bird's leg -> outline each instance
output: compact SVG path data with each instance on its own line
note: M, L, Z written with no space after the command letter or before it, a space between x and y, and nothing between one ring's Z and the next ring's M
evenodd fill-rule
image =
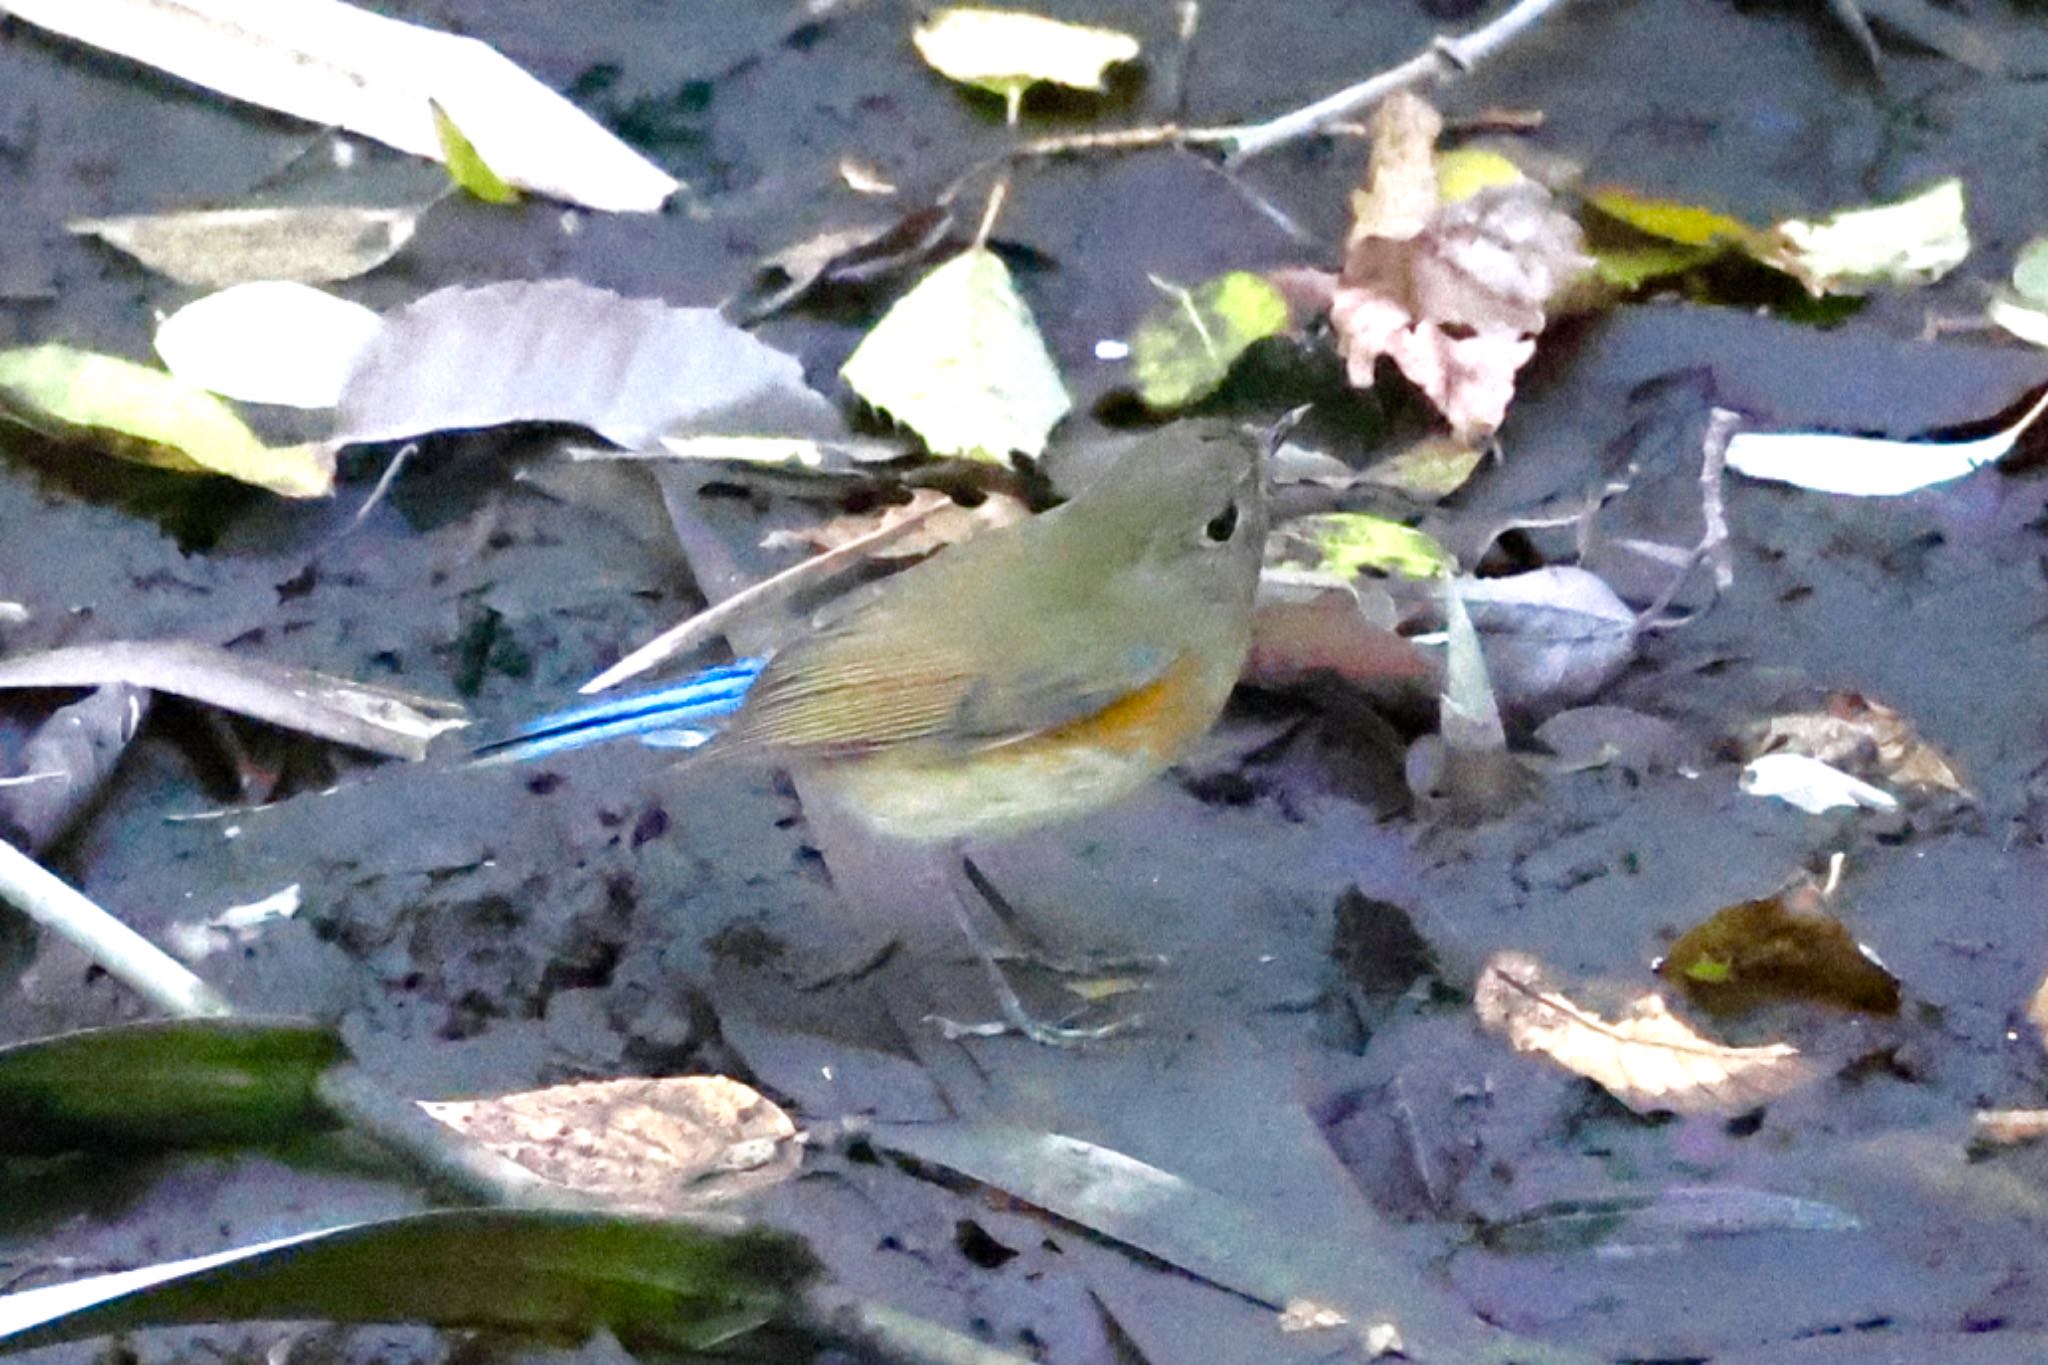
M1042 1045L1073 1046L1108 1038L1135 1025L1135 1017L1116 1020L1101 1026L1082 1028L1046 1023L1030 1013L1007 976L996 953L975 922L967 897L984 889L977 871L956 848L948 859L950 894L947 898L959 926L972 947L997 998L1002 1019L978 1023L964 1023L939 1016L931 1017L947 1038L992 1037L1014 1032Z
M1053 955L1028 925L1021 924L1016 909L972 859L955 850L956 883L961 877L1016 940L1015 946L1005 947L991 945L995 959L1003 963L1022 962L1068 977L1094 977L1140 975L1163 969L1168 960L1160 954L1088 954L1078 957Z

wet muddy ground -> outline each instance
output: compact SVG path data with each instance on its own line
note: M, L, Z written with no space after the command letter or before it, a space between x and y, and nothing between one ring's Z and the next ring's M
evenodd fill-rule
M984 1011L983 984L931 899L934 867L819 825L785 777L623 747L487 773L292 751L292 798L232 816L219 739L191 709L163 706L92 817L49 860L153 937L299 882L304 910L195 964L243 1008L334 1017L366 1065L416 1098L521 1090L566 1079L713 1071L746 1077L811 1123L979 1121L1083 1139L1147 1161L1256 1211L1267 1257L1303 1292L1392 1317L1419 1359L1478 1359L1480 1323L1610 1360L2031 1360L2048 1337L2040 1154L1969 1154L1972 1114L2042 1102L2043 1043L2024 1010L2048 967L2040 770L2047 736L2043 476L2024 459L1915 496L1860 501L1730 480L1734 585L1683 628L1654 635L1601 699L1674 720L1704 756L1696 772L1554 771L1531 803L1475 829L1429 822L1403 799L1398 742L1419 720L1328 691L1245 694L1197 757L1123 808L977 853L1035 935L1067 952L1158 954L1136 1034L1078 1053L940 1037L924 1016ZM1700 434L1715 403L1773 425L1908 436L1992 417L2048 377L2048 358L1983 332L1923 339L1929 318L1974 316L2048 205L2043 88L1888 41L1880 84L1819 7L1588 0L1437 97L1452 118L1493 106L1543 111L1533 144L1613 181L1764 221L1897 195L1941 174L1966 179L1975 253L1940 286L1882 298L1826 331L1711 303L1639 303L1546 338L1489 466L1453 503L1470 520L1562 505L1620 469L1635 471L1608 524L1682 543L1697 533ZM182 637L464 700L486 730L537 712L701 601L652 481L636 469L564 474L535 434L434 441L358 528L382 455L351 458L338 497L317 504L0 462L0 596L32 611L0 636L11 653L94 639ZM926 72L908 45L909 9L878 0L808 24L788 6L388 3L385 12L482 37L607 121L692 188L658 218L444 202L396 261L336 291L387 308L446 284L563 276L682 304L712 304L745 288L762 254L867 212L834 169L851 152L914 192L1003 147L1000 109ZM1362 1359L1347 1333L1281 1334L1270 1306L1003 1198L860 1147L823 1151L749 1212L807 1236L841 1283L1009 1350L1057 1362ZM145 358L154 314L190 295L60 228L72 216L240 201L305 149L310 132L0 20L0 343L59 340ZM1636 995L1678 932L1844 852L1848 876L1833 911L1902 983L1896 1017L1786 1005L1723 1027L1729 1042L1792 1040L1831 1069L1819 1083L1732 1117L1648 1118L1480 1028L1468 1000L1482 962L1505 948ZM1288 237L1209 162L1173 150L1052 162L1023 173L999 232L1079 404L1061 445L1085 446L1122 368L1093 358L1154 302L1148 279L1335 258L1364 144L1341 138L1289 147L1239 172L1316 240ZM0 1204L0 1265L113 1268L421 1205L417 1190L251 1156L216 1156L10 1182ZM1956 761L1978 799L1894 816L1810 815L1741 793L1728 735L1832 689L1895 706ZM1189 122L1240 122L1289 109L1412 54L1445 22L1416 5L1210 3L1189 75ZM138 1016L141 1005L67 949L21 946L0 1009L4 1041ZM1503 1236L1532 1212L1696 1189L1735 1191L1715 1222ZM775 318L760 328L825 390L887 293ZM818 501L729 486L677 490L753 569L762 530L819 519ZM1163 61L1098 101L1032 101L1029 132L1148 122L1167 113ZM443 1359L472 1348L397 1328L313 1335L300 1345L347 1359ZM244 1330L135 1337L140 1359L258 1354L276 1335ZM1165 4L1049 5L1173 49ZM1396 907L1427 950L1392 970L1361 899ZM2031 6L1974 12L2022 58L2043 37ZM1767 1214L1766 1193L1847 1215L1835 1223Z

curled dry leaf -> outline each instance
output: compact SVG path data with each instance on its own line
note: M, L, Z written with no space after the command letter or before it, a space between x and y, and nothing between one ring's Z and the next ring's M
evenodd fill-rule
M834 550L913 517L918 525L905 535L876 547L868 557L880 560L915 558L963 541L984 531L1014 524L1030 517L1029 506L1011 495L992 492L976 507L963 507L936 489L919 489L908 504L894 505L875 512L843 515L814 527L775 531L763 538L762 548L772 550L795 547L826 551Z
M1514 375L1532 354L1550 301L1590 266L1577 223L1555 207L1548 191L1531 180L1490 187L1454 203L1441 203L1431 147L1441 119L1418 97L1404 93L1390 97L1375 115L1373 168L1367 189L1353 201L1356 217L1329 313L1354 386L1371 387L1378 358L1387 355L1445 416L1458 440L1472 442L1498 428L1513 395Z
M551 1182L600 1199L611 1210L671 1215L687 1213L795 1176L802 1155L795 1125L783 1111L749 1087L725 1077L700 1076L579 1083L477 1101L421 1103L427 1114Z
M761 261L761 283L737 316L750 325L800 301L814 290L833 285L857 286L872 283L931 259L947 241L955 224L949 205L926 204L891 221L861 223L826 231L783 248Z
M1459 591L1485 644L1496 691L1508 710L1528 710L1544 705L1573 704L1594 696L1618 675L1635 656L1639 631L1636 614L1600 576L1575 565L1552 565L1518 574L1460 580Z
M1753 1108L1810 1083L1817 1074L1811 1063L1789 1044L1734 1048L1712 1042L1672 1015L1660 995L1641 996L1620 1019L1611 1021L1581 1007L1546 983L1542 966L1529 955L1511 952L1496 954L1481 972L1473 1004L1483 1026L1508 1038L1518 1052L1540 1052L1573 1073L1594 1081L1631 1109L1644 1113L1666 1110L1684 1114L1727 1114Z

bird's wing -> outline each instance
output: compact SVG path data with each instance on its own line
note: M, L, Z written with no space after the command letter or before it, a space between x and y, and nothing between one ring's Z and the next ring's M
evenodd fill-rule
M1044 635L1029 650L1004 651L997 638L1002 630L1044 633L1046 621L1014 622L989 631L968 630L935 642L924 632L892 631L876 612L794 644L772 660L720 745L730 748L755 746L820 752L873 750L917 741L976 748L1011 742L1087 717L1158 679L1172 663L1171 652L1146 643L1111 643L1099 633L1049 632L1054 648L1047 650ZM1011 663L1019 653L1034 659L1028 670Z

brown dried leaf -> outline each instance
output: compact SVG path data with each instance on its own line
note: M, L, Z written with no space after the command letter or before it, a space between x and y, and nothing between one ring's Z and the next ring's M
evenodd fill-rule
M1440 122L1419 98L1404 96L1388 101L1375 121L1373 163L1368 188L1354 197L1355 219L1330 314L1354 386L1371 387L1378 358L1387 355L1442 412L1459 440L1471 442L1490 434L1503 420L1517 370L1530 356L1551 300L1590 266L1577 222L1555 207L1548 189L1530 180L1495 186L1448 204L1440 203L1431 145Z
M1971 1147L1976 1148L1997 1148L2019 1146L2038 1142L2048 1137L2048 1110L1978 1110L1972 1117Z
M584 1194L600 1196L615 1211L670 1215L691 1212L794 1176L801 1160L796 1128L787 1115L749 1087L724 1077L699 1076L570 1084L478 1101L422 1102L421 1108L431 1116L547 1180Z
M763 277L781 277L781 284L770 284L745 310L745 321L752 323L790 306L822 286L868 284L931 259L950 237L954 224L951 210L945 205L923 205L894 219L881 222L866 222L830 230L785 247L761 261Z
M1811 1082L1818 1073L1796 1048L1781 1043L1762 1047L1731 1047L1711 1042L1671 1014L1662 998L1652 993L1637 999L1624 1017L1611 1022L1547 987L1541 965L1527 954L1496 953L1482 971L1473 1002L1480 1020L1489 1030L1507 1036L1519 1052L1541 1052L1566 1069L1595 1082L1638 1113L1666 1110L1684 1114L1728 1114L1755 1107Z
M2048 979L2044 979L2030 998L2025 1010L2026 1016L2042 1039L2044 1046L2048 1046Z
M955 505L943 492L920 488L908 503L891 506L876 512L842 515L814 527L772 532L761 541L764 549L802 548L828 552L909 518L920 518L920 524L910 532L879 547L868 557L880 560L915 558L966 540L979 533L1021 522L1031 515L1027 504L1009 495L991 491L977 507Z
M1366 184L1351 195L1354 222L1346 240L1347 256L1365 238L1407 240L1417 236L1427 225L1440 206L1434 147L1442 128L1442 116L1427 102L1409 91L1399 91L1383 100L1371 120L1371 161Z
M1797 886L1777 896L1730 905L1688 930L1673 945L1658 969L1660 976L1679 985L1696 1006L1719 1013L1737 1012L1769 1001L1794 1000L1829 1004L1852 1010L1885 1015L1896 1014L1902 997L1898 981L1828 909L1817 887Z
M1945 755L1917 735L1910 721L1895 710L1854 692L1829 693L1820 710L1772 717L1751 750L1751 756L1782 752L1801 754L1835 766L1863 779L1925 795L1939 793L1971 797L1971 790Z
M1255 609L1251 649L1244 676L1262 685L1287 686L1320 672L1332 674L1359 685L1386 687L1429 685L1436 672L1429 658L1388 624L1372 620L1349 587L1331 586L1305 598L1262 599Z

